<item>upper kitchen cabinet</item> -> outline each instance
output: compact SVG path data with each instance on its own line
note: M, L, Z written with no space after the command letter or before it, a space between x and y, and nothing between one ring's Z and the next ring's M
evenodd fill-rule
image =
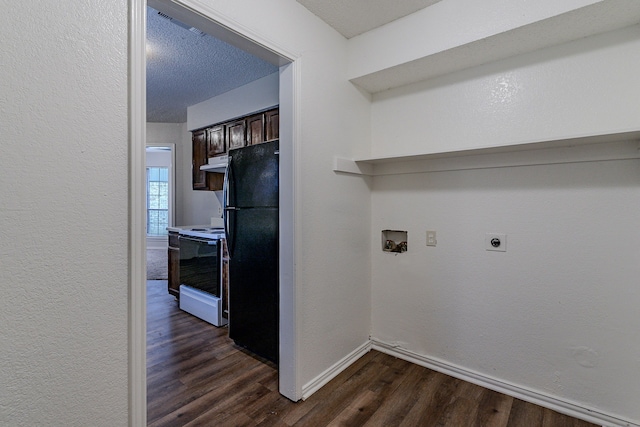
M192 186L193 190L222 190L223 176L219 174L209 174L204 171L200 170L200 167L208 163L208 158L217 155L226 153L224 148L220 149L220 145L224 146L224 126L217 126L217 127L199 130L192 133Z
M247 132L247 145L252 145L261 143L267 141L278 139L279 135L279 109L273 109L268 111L248 117L246 120Z
M279 138L279 109L275 109L264 112L265 132L265 141L268 141Z
M246 119L241 119L227 124L227 143L228 149L240 148L246 146Z
M265 141L264 134L264 113L251 116L246 119L247 135L247 145L253 145L261 143Z
M225 141L225 125L219 125L206 130L208 134L207 156L212 157L225 154L226 150Z
M209 158L226 154L230 149L239 148L249 145L254 145L279 138L279 110L278 107L246 116L227 122L215 124L203 129L192 131L193 151L193 190L208 190L215 191L222 190L224 174L220 173L209 173L200 170L200 166L207 164Z
M207 173L200 170L200 166L204 165L208 163L207 148L208 143L207 139L208 133L206 129L195 131L192 134L192 176L193 190L208 190Z

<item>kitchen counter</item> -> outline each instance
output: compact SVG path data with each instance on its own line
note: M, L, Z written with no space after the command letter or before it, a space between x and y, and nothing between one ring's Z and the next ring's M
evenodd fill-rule
M189 225L177 226L167 227L167 231L170 232L179 232L182 230L186 230L194 228L208 228L213 227L209 224L207 225Z
M168 232L179 232L182 230L186 230L194 228L203 228L220 227L224 227L223 218L212 218L211 224L201 225L184 225L167 227Z

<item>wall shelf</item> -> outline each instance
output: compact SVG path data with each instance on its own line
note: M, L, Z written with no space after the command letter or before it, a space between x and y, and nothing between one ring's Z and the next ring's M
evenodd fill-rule
M380 42L383 30L373 31L350 40L350 44L358 44L352 50L349 60L349 68L353 69L349 78L352 83L372 94L433 78L568 42L638 24L639 20L640 2L629 0L599 0L575 9L566 10L556 15L550 15L534 22L521 21L521 25L509 29L504 28L493 34L486 34L482 37L453 44L445 43L434 45L430 52L418 48L414 54L402 58L402 62L373 61L374 65L367 67L362 65L368 63L367 57L380 55L394 58L395 45L391 44L388 53ZM403 27L401 34L405 37L407 18L400 23L391 24L391 28ZM401 37L387 27L385 34L386 38Z
M597 135L591 135L545 141L528 142L509 145L466 149L444 152L421 153L364 158L348 159L338 157L334 158L334 172L371 176L456 170L491 168L551 164L631 159L640 158L640 129Z

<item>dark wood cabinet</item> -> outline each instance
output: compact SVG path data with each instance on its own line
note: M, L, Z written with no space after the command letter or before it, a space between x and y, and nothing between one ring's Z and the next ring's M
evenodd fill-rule
M200 166L204 165L208 163L208 158L217 155L221 155L225 153L225 126L216 126L218 127L204 129L192 132L192 145L193 151L192 162L193 190L217 190L222 189L223 181L223 176L220 174L211 174L200 170Z
M228 122L216 124L209 127L192 132L193 152L192 166L193 170L193 189L216 191L223 189L224 174L219 173L209 173L200 170L200 166L207 164L209 158L223 155L231 149L243 147L247 145L253 145L279 138L279 108L275 108L247 116Z
M209 158L226 154L226 139L225 137L226 125L219 125L207 129L208 134L207 157ZM221 190L223 187L224 175L215 173L206 173L207 177L207 189L212 191Z
M279 138L279 109L274 109L264 113L265 131L265 141L268 141Z
M246 121L243 119L227 124L227 145L229 150L236 148L240 148L245 146L246 142Z
M229 281L229 256L227 247L226 243L226 239L221 239L222 249L222 288L221 292L222 296L222 316L228 319L229 309L228 299Z
M179 299L180 273L180 264L179 241L179 237L177 232L169 232L168 241L168 293Z
M251 116L246 119L247 137L247 145L253 145L261 143L265 141L264 136L264 113Z
M223 125L212 127L207 129L208 136L207 157L213 157L217 155L221 155L226 152L225 139L225 126Z
M200 170L200 166L204 165L208 163L207 148L207 131L205 130L194 131L192 135L192 174L193 190L208 190L208 181L206 172Z

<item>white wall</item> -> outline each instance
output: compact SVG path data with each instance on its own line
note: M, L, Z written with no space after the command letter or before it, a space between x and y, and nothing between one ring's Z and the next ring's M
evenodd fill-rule
M3 124L0 128L0 241L0 325L0 425L15 426L54 425L124 426L128 421L127 342L128 300L128 217L127 2L27 2L5 8L0 20L2 78L0 82L0 106Z
M171 155L169 151L152 151L146 153L146 165L149 167L171 167L172 165L171 159Z
M374 95L372 110L373 133L371 152L372 157L383 156L440 152L508 145L639 129L640 93L636 70L640 69L640 26L634 26L527 54Z
M372 193L372 260L373 338L432 360L621 419L640 423L637 397L640 393L640 333L638 328L640 235L637 225L637 209L640 205L640 161L635 159L382 176L374 177ZM372 110L373 156L458 150L639 129L640 87L637 77L640 67L640 27L635 26L375 95ZM396 256L380 251L380 229L409 230L409 252ZM507 253L485 251L484 238L486 232L507 233ZM425 247L425 230L437 230L437 247Z
M598 0L539 0L533 3L526 0L487 0L480 2L472 0L450 0L436 4L355 37L349 41L349 76L355 78L459 48L528 26L534 26L567 13L571 13L575 16L577 10L602 2ZM484 62L495 60L498 52L508 52L512 55L525 52L536 44L548 45L556 38L562 38L579 18L562 21L562 26L546 34L539 33L536 41L514 37L510 41L508 38L484 52L487 58ZM476 48L467 50L466 55L474 58ZM597 27L599 22L590 22L589 27Z
M209 99L193 106L187 108L187 130L199 129L214 124L238 118L253 112L264 110L279 104L279 72L272 74L240 87Z
M191 154L192 150L190 136L187 132L185 123L147 123L146 128L147 144L167 144L171 143L175 144L176 169L175 172L175 216L174 225L205 225L210 223L210 211L215 208L208 207L203 213L200 218L193 218L196 222L185 222L185 211L190 212L192 211L185 206L191 199L192 186L191 169Z
M354 152L366 150L370 138L369 98L348 83L346 75L346 40L295 1L282 0L266 3L247 0L234 1L207 1L201 3L285 50L298 55L297 66L300 74L295 77L300 84L296 107L295 156L297 161L295 174L296 238L298 245L295 249L297 318L296 333L299 356L299 385L303 386L316 378L350 352L367 341L370 330L370 263L369 259L370 201L368 182L360 178L335 174L332 170L333 156L351 157Z

